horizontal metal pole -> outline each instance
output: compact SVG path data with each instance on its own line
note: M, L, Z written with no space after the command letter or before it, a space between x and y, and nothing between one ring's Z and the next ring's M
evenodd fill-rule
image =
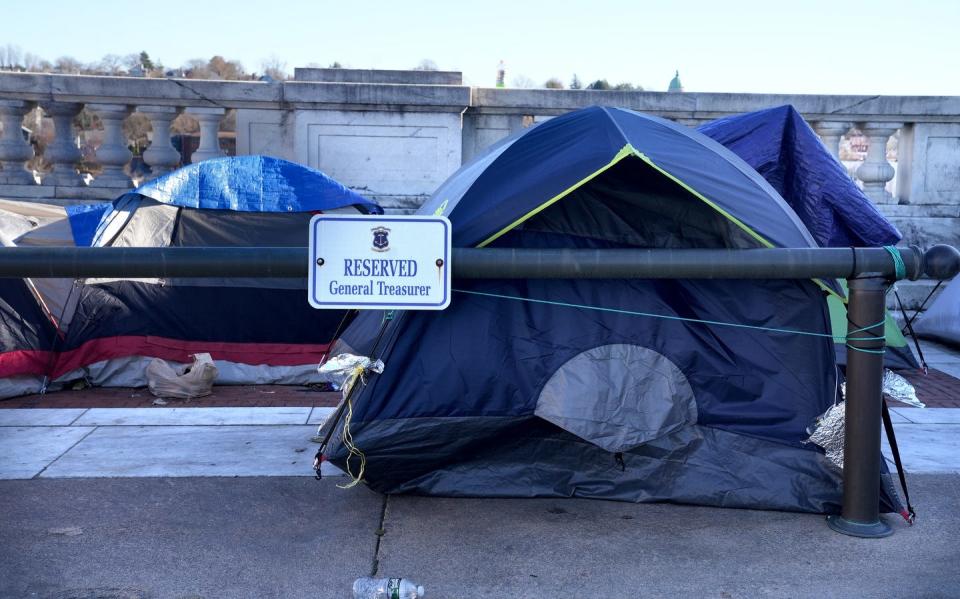
M193 277L265 277L302 278L307 276L308 249L303 247L174 247L152 248L129 247L4 247L0 249L0 277L62 278L88 278L93 277L116 278Z
M826 248L723 250L689 249L680 250L644 249L547 249L455 248L451 260L454 277L498 279L511 278L596 278L783 279L877 277L897 279L892 255L883 248ZM303 247L269 248L229 247L145 248L1 247L0 252L0 277L67 278L109 277L137 278L158 277L268 277L301 278L307 275L308 249ZM950 278L960 270L960 252L949 246L936 246L925 253L916 248L898 248L905 267L904 278L915 279L925 274L934 278Z
M678 250L613 249L593 250L549 249L503 249L467 250L463 256L454 251L454 277L498 279L509 278L606 278L773 279L846 278L867 273L893 278L895 269L892 254L881 248L778 249L725 250L688 249ZM916 278L920 274L921 262L919 253L904 247L901 251L907 271L907 277Z

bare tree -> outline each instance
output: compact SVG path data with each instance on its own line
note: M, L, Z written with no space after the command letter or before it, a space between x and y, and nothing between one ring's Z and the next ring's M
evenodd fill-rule
M44 63L46 62L39 56L29 52L23 54L23 66L26 71L36 72L41 70Z
M139 112L134 112L122 124L125 139L129 140L131 146L134 154L139 156L148 145L148 134L152 129L148 118L143 114Z
M84 65L75 58L67 56L61 56L55 60L53 67L55 72L63 74L80 74L84 69Z
M273 55L261 63L261 67L265 76L266 76L273 80L281 81L287 79L286 62L279 59L276 55Z
M139 54L133 53L125 55L121 59L121 63L124 68L129 72L138 69L143 69Z
M538 87L537 84L529 77L521 74L513 77L511 81L512 87L519 89L533 89Z
M0 47L0 69L14 69L23 68L23 54L20 47L12 44L7 44L3 47Z
M577 90L582 89L583 85L577 74L574 74L572 78L571 82L568 88L572 90Z
M237 61L229 61L220 55L215 55L210 60L208 64L209 70L214 74L216 79L229 80L236 80L246 78L246 73L241 64Z
M112 75L120 75L124 70L125 59L119 55L113 54L107 54L102 58L98 64L98 68L105 74Z
M185 72L185 77L192 79L210 79L214 78L207 65L207 61L200 59L191 59L184 64L183 68Z
M424 59L419 62L419 64L413 68L413 70L420 71L438 71L438 66L434 61L430 59Z
M237 109L231 109L226 111L226 113L221 120L219 128L220 131L231 132L236 132L237 122Z
M193 116L188 113L180 113L172 122L170 128L171 133L175 135L199 135L199 121Z
M548 89L564 89L564 85L560 78L552 77L545 82L544 87Z

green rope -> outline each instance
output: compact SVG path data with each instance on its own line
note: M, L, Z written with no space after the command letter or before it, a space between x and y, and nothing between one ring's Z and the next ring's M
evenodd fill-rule
M905 264L899 251L893 246L882 246L890 254L893 259L895 270L895 276L898 281L906 277L906 269Z
M853 346L848 343L847 342L846 347L860 352L881 355L885 355L885 350L879 349L873 349L861 348ZM867 338L865 339L862 338L858 340L873 341L874 339Z
M831 334L800 330L766 327L761 326L659 314L621 309L522 297L483 292L453 289L456 292L465 294L512 300L563 307L593 310L635 316L641 316L669 320L746 329L833 339L835 342L842 341L846 342L846 346L851 349L868 353L883 353L883 350L877 350L861 348L850 345L849 341L886 341L884 336L850 338L851 334L869 331L871 329L885 325L885 320L866 327L848 331L846 336L837 336Z

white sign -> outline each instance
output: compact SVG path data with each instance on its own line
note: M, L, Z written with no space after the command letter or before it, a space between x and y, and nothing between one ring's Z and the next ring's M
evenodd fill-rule
M310 223L310 261L308 291L309 302L314 308L443 310L450 302L451 224L444 216L357 216L320 214L313 217Z

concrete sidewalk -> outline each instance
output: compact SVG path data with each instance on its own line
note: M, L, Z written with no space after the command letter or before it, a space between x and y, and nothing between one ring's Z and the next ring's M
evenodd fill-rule
M101 408L79 409L0 409L0 479L101 477L274 476L312 476L312 460L317 446L308 440L334 408L282 407L274 408ZM909 474L960 473L960 408L892 408L892 414L905 465ZM324 474L337 475L342 472L325 463Z
M273 476L312 476L312 462L317 446L309 441L319 425L333 412L333 408L101 408L79 409L0 409L0 479L98 477ZM330 464L324 464L324 474L337 475L342 473Z
M898 518L889 518L896 534L881 540L854 539L832 532L819 515L568 499L454 499L380 496L364 488L337 489L334 480L316 481L305 477L53 479L0 481L0 597L135 599L292 598L349 599L352 580L361 575L406 576L425 586L427 598L526 598L629 599L649 597L740 599L771 597L802 598L954 598L960 595L960 572L955 565L960 543L960 475L914 475L911 480L920 518L912 528Z
M960 350L958 350L946 345L927 340L923 340L921 343L922 350L925 358L930 367L939 370L959 379L960 379Z
M919 518L913 528L890 516L896 535L882 540L855 539L832 533L818 515L581 500L461 499L380 496L362 487L346 490L335 488L344 478L314 481L311 464L316 445L308 441L333 408L155 408L0 409L0 530L0 597L111 599L251 597L349 598L352 579L369 574L407 576L426 586L429 598L507 597L511 598L756 597L960 597L960 573L955 564L960 548L960 410L945 408L893 408L893 416ZM325 474L343 474L326 463Z

